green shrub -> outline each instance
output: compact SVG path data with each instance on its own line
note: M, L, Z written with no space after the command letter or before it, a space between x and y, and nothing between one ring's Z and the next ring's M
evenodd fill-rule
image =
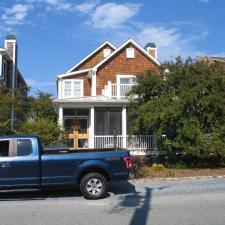
M41 118L34 121L28 121L23 123L20 128L19 133L22 134L30 134L37 135L41 136L43 144L46 145L50 145L50 144L54 145L55 144L59 144L64 143L64 138L63 132L62 132L57 124L57 122L55 122L49 119Z

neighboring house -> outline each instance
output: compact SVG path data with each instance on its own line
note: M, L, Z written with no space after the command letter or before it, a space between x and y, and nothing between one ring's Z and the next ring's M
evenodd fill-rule
M0 85L4 85L6 88L19 91L22 96L22 97L26 98L27 96L28 86L25 81L23 77L17 67L17 63L18 59L17 60L18 50L17 41L14 35L8 35L5 40L5 44L4 48L0 48ZM12 109L11 120L11 129L14 130L14 121L16 117L16 115L14 115L14 111ZM13 92L13 96L15 94L14 90Z
M199 56L198 55L197 60L201 60L211 62L220 62L225 63L225 57L213 56Z
M104 148L115 147L144 150L156 148L155 140L152 135L137 135L129 136L129 125L132 119L128 115L128 111L126 106L128 102L127 93L135 83L135 79L137 75L147 70L156 69L160 64L157 58L157 50L155 44L151 43L147 44L145 49L138 45L134 40L130 39L118 48L109 42L105 42L65 73L57 76L57 84L58 96L55 102L58 109L59 124L69 133L70 148Z

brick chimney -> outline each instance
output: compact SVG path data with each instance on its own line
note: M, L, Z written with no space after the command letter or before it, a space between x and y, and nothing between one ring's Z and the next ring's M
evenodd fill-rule
M157 48L155 44L156 43L147 43L145 47L145 50L152 56L156 59L157 59Z
M11 69L11 88L15 88L16 87L17 75L17 41L15 36L13 35L8 35L5 39L5 49L6 49L9 56L11 60L10 71Z

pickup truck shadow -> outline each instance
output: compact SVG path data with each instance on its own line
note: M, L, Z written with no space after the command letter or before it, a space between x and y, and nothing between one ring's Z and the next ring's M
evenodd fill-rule
M82 195L78 187L74 188L51 188L40 190L23 190L25 189L17 190L4 190L0 191L0 201L19 201L40 200L44 200L57 198L71 198L82 197ZM105 198L109 197L111 193L117 195L123 194L136 193L135 188L136 187L127 181L120 181L118 182L114 182L110 184L108 192Z

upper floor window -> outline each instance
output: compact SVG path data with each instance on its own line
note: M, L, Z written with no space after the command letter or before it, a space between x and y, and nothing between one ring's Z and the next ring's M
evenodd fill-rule
M72 79L68 80L63 80L63 94L64 98L65 98L82 97L83 95L83 80L77 80Z
M111 51L111 49L107 48L103 50L103 52L104 58L105 58L110 55Z
M134 52L134 48L127 48L126 51L126 57L129 58L134 58L135 56Z

